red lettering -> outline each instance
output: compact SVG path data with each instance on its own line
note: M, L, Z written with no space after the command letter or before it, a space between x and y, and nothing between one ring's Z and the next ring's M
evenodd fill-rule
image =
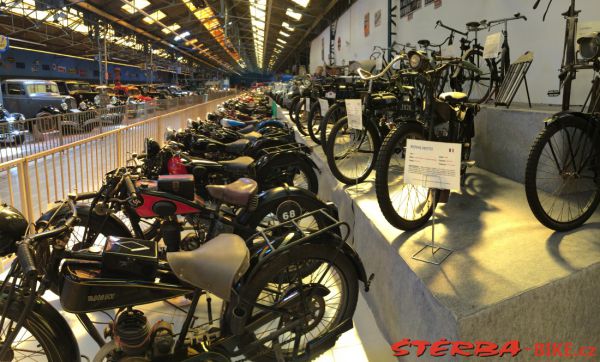
M534 346L534 356L538 357L546 355L545 354L545 344L540 343L536 343Z
M562 347L562 343L552 343L552 352L551 356L555 356L553 357L559 356L563 357L563 354L561 349Z
M499 351L499 356L501 357L505 354L509 354L513 357L517 356L521 351L520 345L518 340L512 340L514 341L509 341L506 343L504 345Z
M410 345L410 339L406 338L404 339L391 345L391 348L394 352L394 356L405 356L410 354L411 353L407 350L402 348Z
M457 342L453 342L451 347L450 354L452 356L473 356L472 352L466 350L471 350L474 348L474 344L470 342L455 341ZM462 348L460 347L464 347L464 349Z
M476 341L475 344L475 356L484 357L489 357L498 355L498 345L492 342L480 341Z
M415 354L419 357L423 355L426 351L428 346L432 345L431 344L430 342L422 340L414 340L416 341L412 341L411 345L414 347L417 347L417 354Z
M574 345L570 342L566 342L564 345L564 355L567 357L573 357L572 350L572 346Z
M430 349L430 355L436 357L446 356L445 355L448 350L448 346L451 344L446 339L442 339L438 341L434 343L433 343Z
M597 356L597 348L593 346L590 346L588 349L589 353L588 354L589 357L592 357Z

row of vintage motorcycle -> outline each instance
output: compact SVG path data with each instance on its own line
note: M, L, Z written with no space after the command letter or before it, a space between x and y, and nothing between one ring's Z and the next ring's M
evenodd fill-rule
M226 102L206 120L191 121L185 130L167 130L164 144L148 138L144 153L133 155L128 164L107 174L100 191L71 195L40 217L31 227L17 210L5 204L0 212L3 256L16 251L16 257L2 285L0 359L7 360L45 359L51 361L80 361L81 357L76 338L63 316L42 297L47 290L58 294L63 311L74 313L100 348L92 361L228 361L235 356L255 361L310 360L333 346L342 333L352 328L360 281L367 291L372 277L368 277L357 253L345 242L349 232L348 224L338 221L336 207L317 198L318 180L307 148L294 142L293 131L279 121L270 119L270 103L266 96L257 92ZM190 300L184 323L179 327L161 320L150 321L138 306L183 295ZM101 311L111 319L102 336L89 314ZM208 323L198 324L197 308L201 296L206 296ZM211 294L223 300L220 318L213 318Z
M321 146L332 174L342 183L354 185L365 181L374 169L377 199L382 213L391 225L404 230L412 230L422 227L430 218L437 202L447 200L448 190L436 190L404 183L407 139L414 139L462 144L461 175L464 182L466 169L476 163L470 159L473 138L475 134L475 117L479 110L479 104L494 96L502 76L490 77L489 68L507 69L508 52L504 51L497 61L487 59L482 67L479 57L483 51L475 39L461 39L462 57L441 57L439 52L429 51L430 41L419 41L424 50L401 50L376 76L365 70L365 64L356 63L345 69L351 76L330 76L320 79L300 76L287 83L276 84L269 93L275 101L287 109L299 132ZM600 203L600 160L598 114L600 99L600 35L596 33L575 38L578 13L573 0L568 11L564 57L560 78L564 110L545 120L545 127L532 144L525 172L525 191L528 203L535 217L546 227L559 231L573 230L587 221L594 213ZM571 84L577 72L586 69L593 70L595 74L591 89L580 112L571 110ZM362 99L362 126L349 125L345 103L346 99ZM467 23L468 30L477 32L480 25L492 22ZM511 18L496 20L494 24L527 18L517 14ZM440 47L460 31L437 22L453 32ZM385 55L386 49L375 47L374 54ZM506 41L502 48L509 50ZM494 88L488 83L493 80Z

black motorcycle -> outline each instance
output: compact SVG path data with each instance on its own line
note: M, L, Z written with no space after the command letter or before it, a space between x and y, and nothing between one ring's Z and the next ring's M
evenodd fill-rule
M32 235L25 236L22 240L6 238L2 240L4 250L17 250L17 255L1 287L0 309L2 313L0 320L1 339L0 358L4 360L42 358L51 361L81 361L79 348L72 329L58 311L42 297L47 290L57 290L63 311L76 314L84 328L100 347L92 361L117 360L158 361L226 361L241 356L254 361L291 361L310 360L332 347L342 333L352 328L352 318L356 305L360 280L368 287L369 282L359 257L335 230L348 228L347 224L337 221L328 228L309 234L293 228L300 220L296 217L276 227L286 229L286 234L268 228L260 234L265 243L250 249L239 235L213 232L207 242L192 251L160 253L155 242L112 236L101 250L68 250L64 245L79 217L75 203L78 195L70 195L64 206L69 208L71 217L48 220ZM185 295L192 300L180 330L161 320L150 320L137 306ZM221 319L214 321L209 303L208 324L198 325L194 317L199 299L209 293L223 300ZM87 313L102 311L112 319L101 336ZM139 201L133 192L120 203L135 203Z

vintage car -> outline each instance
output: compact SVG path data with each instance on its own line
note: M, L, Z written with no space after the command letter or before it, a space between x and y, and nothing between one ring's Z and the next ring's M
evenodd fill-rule
M116 97L120 99L125 101L127 106L127 116L130 118L134 118L145 114L152 113L154 110L150 103L154 99L143 95L141 91L137 86L129 85L117 85L113 88L115 89Z
M82 102L93 103L95 96L99 94L94 91L89 83L87 82L71 80L55 80L61 95L69 95L75 98L80 109L82 108L81 105Z
M2 104L0 104L0 145L3 146L13 145L15 146L23 143L28 132L27 126L24 115L19 113L11 113L6 110Z
M51 115L47 110L48 106L63 109L78 109L77 101L71 96L61 95L57 85L54 81L25 79L9 79L2 81L1 85L3 102L4 107L14 112L21 113L27 118Z

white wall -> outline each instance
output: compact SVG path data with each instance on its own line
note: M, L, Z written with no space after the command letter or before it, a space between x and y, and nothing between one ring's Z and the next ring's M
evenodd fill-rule
M359 0L338 19L335 43L336 55L336 65L348 64L351 60L359 60L368 59L373 50L374 45L387 47L387 31L388 23L387 0ZM329 63L329 39L330 31L329 27L318 36L311 42L310 61L310 71L313 72L317 66ZM370 16L370 30L369 35L365 38L364 31L364 18L367 11ZM377 27L375 27L374 17L377 10L381 10L381 24ZM322 41L324 41L324 62L321 58ZM337 45L337 37L341 38L341 46L339 51Z
M414 12L412 20L403 18L398 21L397 41L401 43L410 42L414 44L420 39L428 39L434 43L441 42L449 33L441 29L435 29L435 23L438 19L458 29L464 29L467 22L509 17L518 12L528 17L528 21L511 22L509 28L509 39L512 61L528 50L534 53L535 59L527 77L533 103L560 104L561 98L547 97L547 91L558 89L558 71L562 57L562 49L565 27L565 22L560 14L567 10L567 1L554 1L545 22L541 20L548 0L543 0L539 8L535 11L531 8L535 0L442 0L442 6L436 10L431 4ZM341 54L337 55L337 63L342 65L341 60L357 60L369 58L373 45L387 45L387 0L358 0L341 18L338 24L338 33L349 32L349 44L345 44L343 37ZM600 20L600 0L578 0L577 7L581 11L580 22ZM581 104L587 95L592 75L590 71L580 73L574 87L573 104ZM325 39L325 58L327 62L329 28L312 42L310 62L311 70L317 65L322 64L320 57L321 38ZM371 34L367 39L362 35L363 27L363 16L366 11L371 11ZM378 8L382 8L382 25L378 28L373 27L373 14ZM521 88L515 101L526 101L525 90ZM484 31L482 43L488 33ZM343 23L345 31L339 28Z

